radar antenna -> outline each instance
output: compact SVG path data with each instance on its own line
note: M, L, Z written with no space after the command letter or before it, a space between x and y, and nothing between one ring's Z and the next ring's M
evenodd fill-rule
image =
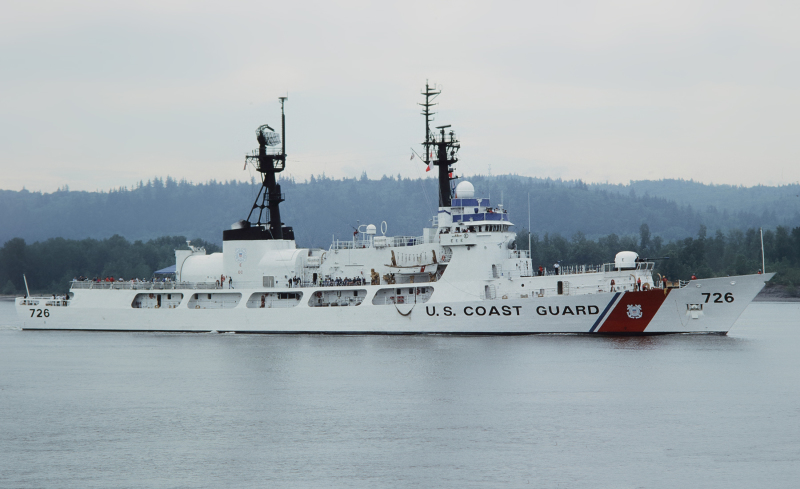
M286 159L285 142L285 118L284 105L288 97L279 97L281 108L281 135L277 134L269 125L265 124L256 129L256 138L260 147L250 155L246 155L246 162L254 162L257 171L261 173L262 184L246 221L249 227L251 218L258 208L256 227L263 228L268 232L271 239L294 239L292 227L283 227L280 215L279 204L285 200L280 187L276 180L276 174L282 172L285 168ZM280 148L275 147L280 143Z

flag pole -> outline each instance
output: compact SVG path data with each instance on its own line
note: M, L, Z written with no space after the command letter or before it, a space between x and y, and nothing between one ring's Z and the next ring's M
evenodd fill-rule
M761 251L762 257L762 273L766 273L765 264L764 244L763 241L763 228L760 228Z
M532 259L531 240L531 222L530 201L530 192L528 192L528 225L529 223L528 232L528 239L529 249L528 247L529 255L529 259L533 260ZM533 267L532 261L531 263L531 267Z

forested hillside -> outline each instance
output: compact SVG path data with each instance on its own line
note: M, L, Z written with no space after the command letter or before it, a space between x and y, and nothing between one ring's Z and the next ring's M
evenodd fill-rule
M612 233L622 236L637 235L642 224L647 224L652 234L667 241L695 235L702 224L712 232L755 227L775 228L780 225L791 228L800 225L800 209L790 197L794 187L757 187L746 189L736 187L708 186L686 181L633 182L630 187L512 176L469 177L479 196L491 197L494 203L504 203L518 229L528 226L528 194L530 198L532 230L541 236L557 233L568 237L580 231L592 240ZM221 232L237 220L246 218L258 189L256 184L236 181L194 184L169 178L162 180L157 178L134 186L103 192L76 192L65 189L51 193L0 190L0 244L17 237L33 242L55 237L74 239L102 239L117 235L133 240L147 240L169 235L200 237L210 242L221 243ZM388 223L388 234L417 235L436 211L438 199L435 180L399 178L392 176L370 181L365 175L358 179L335 180L321 176L302 183L286 178L280 183L287 200L281 207L284 223L294 227L298 245L323 247L329 244L332 236L346 237L358 223ZM654 190L660 185L668 189L661 195Z
M755 273L761 266L761 251L758 230L717 232L710 236L702 226L696 236L668 242L651 235L647 224L642 224L637 236L620 236L613 234L593 240L578 232L568 239L559 234L532 234L530 240L534 267L541 265L551 269L554 262L566 264L599 264L612 261L618 250L638 251L642 257L656 258L669 257L657 261L656 272L674 279L688 279L693 273L700 278ZM119 236L103 239L70 240L55 238L30 244L19 238L11 239L0 248L0 292L7 294L24 292L22 273L27 275L32 291L50 293L65 292L71 279L82 275L91 278L150 278L155 270L175 264L174 249L185 248L185 238L181 236L167 236L145 242L139 241L131 242ZM774 232L769 230L764 233L764 246L768 271L779 271L772 283L787 285L789 294L796 295L800 282L800 226L791 230L779 226ZM517 248L528 249L527 229L518 233ZM209 252L219 251L215 245L193 239L193 245L205 246Z
M690 205L701 212L707 225L728 228L756 226L770 226L766 223L786 224L795 223L800 210L800 184L794 184L778 186L759 186L748 187L725 185L708 185L693 181L669 179L655 181L632 181L626 185L594 184L592 188L609 191L625 195L646 195L664 198L678 202L684 205Z

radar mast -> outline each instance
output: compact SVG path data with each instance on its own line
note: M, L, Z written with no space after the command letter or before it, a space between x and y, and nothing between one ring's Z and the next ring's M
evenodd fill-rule
M423 114L426 120L424 149L424 161L427 167L432 157L430 149L434 136L430 130L430 124L433 120L432 116L436 113L431 111L431 107L432 107L438 104L431 103L442 91L437 91L432 87L430 87L426 79L426 84L425 89L421 94L425 96L425 103L419 103L423 108L422 116Z
M425 117L425 140L423 144L425 151L424 161L427 167L431 165L431 158L438 169L439 191L439 207L450 207L453 190L452 181L459 177L453 175L454 170L452 166L458 161L457 153L460 148L460 143L456 138L453 130L445 131L451 125L445 125L436 127L439 131L438 135L430 130L430 123L434 114L430 109L437 104L431 103L434 98L440 94L441 90L435 90L426 82L425 90L421 94L425 96L425 103L418 104L424 108L422 113ZM435 159L434 154L431 148L435 148Z
M284 170L286 162L285 137L285 118L284 105L288 97L279 97L281 108L281 135L277 134L269 125L265 124L256 129L256 138L260 147L250 155L246 156L246 162L253 162L257 171L261 174L262 185L256 197L253 205L245 223L246 228L252 225L265 231L264 239L294 239L292 227L285 227L281 221L279 204L285 200L280 187L276 179L276 175ZM252 223L251 219L256 213L257 209L256 223Z

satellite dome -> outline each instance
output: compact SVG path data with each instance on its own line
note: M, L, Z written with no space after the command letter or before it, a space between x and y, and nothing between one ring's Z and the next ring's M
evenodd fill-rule
M375 235L376 233L376 226L373 224L369 224L366 228L366 234L369 235Z
M474 187L469 181L463 181L458 184L455 190L455 197L461 199L470 199L474 197Z

